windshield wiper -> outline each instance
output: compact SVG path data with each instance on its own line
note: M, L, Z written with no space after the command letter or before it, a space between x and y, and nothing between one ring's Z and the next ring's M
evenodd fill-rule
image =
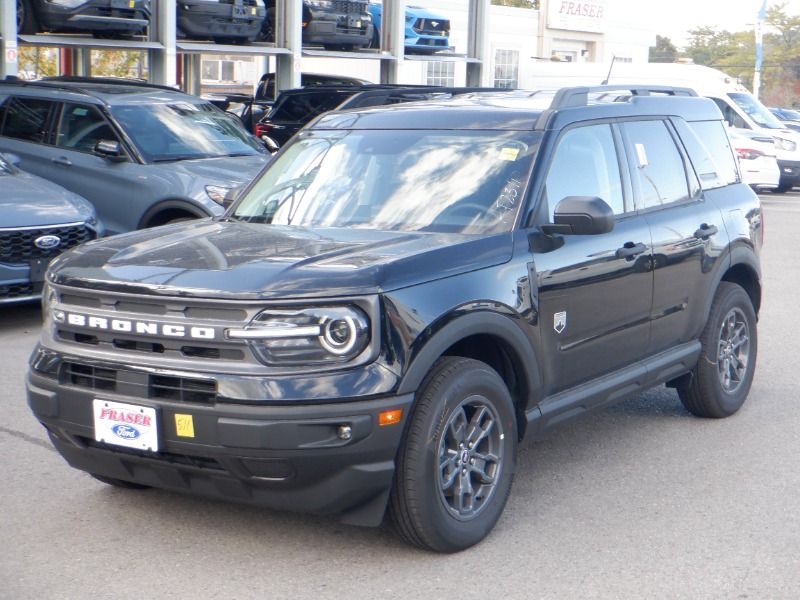
M159 156L154 158L150 160L151 163L172 162L185 160L200 159L208 158L213 157L213 155L203 154L185 154L183 155L169 155Z

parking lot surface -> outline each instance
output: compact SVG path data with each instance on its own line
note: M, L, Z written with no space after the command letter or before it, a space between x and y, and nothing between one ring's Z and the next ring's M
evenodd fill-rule
M762 259L764 299L759 326L759 354L755 382L744 408L732 418L718 421L693 418L681 405L675 392L661 387L559 430L542 441L523 443L512 495L498 526L486 541L463 553L444 557L410 548L393 535L390 528L363 529L344 526L331 519L274 512L152 490L138 491L114 489L68 467L52 448L25 403L24 378L27 357L35 343L40 325L39 306L0 307L0 456L0 599L88 598L349 599L400 598L797 598L800 593L800 417L798 406L797 298L800 293L797 232L800 228L800 193L762 196L766 217L766 240Z

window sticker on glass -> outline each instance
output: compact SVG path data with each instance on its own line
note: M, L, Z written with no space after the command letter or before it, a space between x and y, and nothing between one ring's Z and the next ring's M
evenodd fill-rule
M638 162L639 167L642 168L648 166L648 161L646 153L644 146L640 143L636 143L635 146Z
M519 154L519 148L513 147L503 147L500 151L500 159L506 161L510 161L512 162L516 160Z

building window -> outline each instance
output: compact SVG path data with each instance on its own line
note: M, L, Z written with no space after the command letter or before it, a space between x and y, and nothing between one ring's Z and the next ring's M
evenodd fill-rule
M628 63L632 63L633 59L630 57L628 57L614 56L614 60L615 62Z
M518 76L519 54L518 50L510 50L496 49L495 54L494 88L514 88L518 87Z
M426 81L426 85L433 85L450 87L454 86L454 62L427 62Z

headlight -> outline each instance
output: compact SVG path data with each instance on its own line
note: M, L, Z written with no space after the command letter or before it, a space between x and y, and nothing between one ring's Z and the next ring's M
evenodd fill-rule
M368 348L371 336L368 316L361 310L353 306L325 306L292 310L267 310L258 314L248 326L242 329L229 329L226 333L229 339L246 340L261 361L269 365L319 365L352 361Z
M778 137L775 137L775 144L777 148L790 152L794 152L797 148L797 144L793 141Z
M211 185L205 186L205 190L209 198L215 202L221 205L225 204L227 194L229 193L231 188L221 186Z
M75 8L85 3L89 0L50 0L50 3L57 6L61 6L67 8Z
M57 303L57 294L55 291L45 279L42 290L41 303L42 311L42 315L45 321L49 320L53 308Z

